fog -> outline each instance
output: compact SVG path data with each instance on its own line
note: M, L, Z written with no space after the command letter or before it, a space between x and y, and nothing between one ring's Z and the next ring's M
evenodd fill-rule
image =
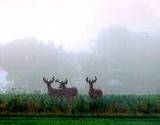
M6 92L7 90L12 89L13 82L12 82L7 79L8 75L8 72L7 72L3 69L0 67L0 88L1 92Z
M97 33L97 36L88 45L89 50L82 50L75 54L73 51L66 51L63 46L57 46L52 42L40 41L36 38L32 37L21 39L15 39L14 41L4 44L0 44L0 85L1 91L7 90L10 87L18 89L20 88L24 88L29 91L32 90L40 90L47 93L47 87L45 83L43 83L42 78L44 76L51 78L53 75L63 81L66 77L69 81L67 87L76 86L79 92L79 93L86 94L88 91L88 83L86 83L85 79L87 76L91 77L97 76L98 79L94 86L100 89L106 94L160 94L160 83L159 85L160 77L160 57L159 59L160 51L160 41L159 43L160 36L158 32L154 33L146 32L134 32L130 30L125 27L120 26L116 26L109 29L104 29ZM52 86L57 87L58 85L57 83L53 83Z

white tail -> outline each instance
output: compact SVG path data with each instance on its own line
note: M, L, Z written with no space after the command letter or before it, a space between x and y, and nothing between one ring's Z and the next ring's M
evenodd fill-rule
M94 83L97 81L97 77L95 75L95 79L88 79L90 78L86 77L86 82L90 83L89 84L89 96L94 99L96 99L102 97L103 93L102 90L98 89L94 89L93 84Z

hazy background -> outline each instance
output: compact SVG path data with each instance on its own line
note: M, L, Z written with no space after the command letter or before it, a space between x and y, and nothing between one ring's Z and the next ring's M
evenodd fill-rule
M98 78L97 82L94 87L102 89L105 94L160 94L160 56L159 58L160 52L160 17L159 0L95 0L79 1L69 0L66 2L63 0L19 0L9 1L2 0L0 3L0 59L0 90L3 92L15 88L18 90L41 90L45 92L47 87L42 80L43 75L50 78L53 75L63 80L68 77L69 81L67 87L76 86L80 93L88 93L88 85L85 81L86 76L92 77L97 76ZM53 83L56 88L58 84Z

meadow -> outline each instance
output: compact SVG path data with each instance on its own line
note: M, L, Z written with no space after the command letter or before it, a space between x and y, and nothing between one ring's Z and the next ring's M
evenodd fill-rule
M67 124L74 125L106 125L124 125L159 125L160 123L160 119L127 119L122 118L120 119L109 119L99 118L101 119L93 118L78 118L74 119L68 118L34 118L30 119L26 118L18 118L10 119L12 118L8 118L6 119L0 119L0 124L3 125L48 125L52 124L57 125L69 125Z
M23 93L16 93L0 94L0 116L7 116L11 115L15 116L32 115L64 116L69 116L67 115L76 116L128 116L145 116L149 115L150 116L152 115L159 116L160 112L160 95L108 95L104 96L100 99L96 100L91 99L89 96L85 95L80 95L75 98L73 103L71 112L68 112L67 101L65 98L61 99L54 99L50 97L46 94L38 93L40 92L36 92L34 93L29 93L31 94Z

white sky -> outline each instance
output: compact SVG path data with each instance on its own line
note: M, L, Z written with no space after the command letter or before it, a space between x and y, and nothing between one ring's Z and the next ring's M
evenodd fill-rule
M57 44L62 43L65 48L74 50L79 49L84 49L87 45L96 35L102 28L107 28L111 27L115 25L119 25L124 26L130 29L138 31L146 31L153 32L160 30L160 0L0 0L0 43L5 43L9 41L16 39L28 37L34 37L40 40L48 41L49 40L53 40Z

